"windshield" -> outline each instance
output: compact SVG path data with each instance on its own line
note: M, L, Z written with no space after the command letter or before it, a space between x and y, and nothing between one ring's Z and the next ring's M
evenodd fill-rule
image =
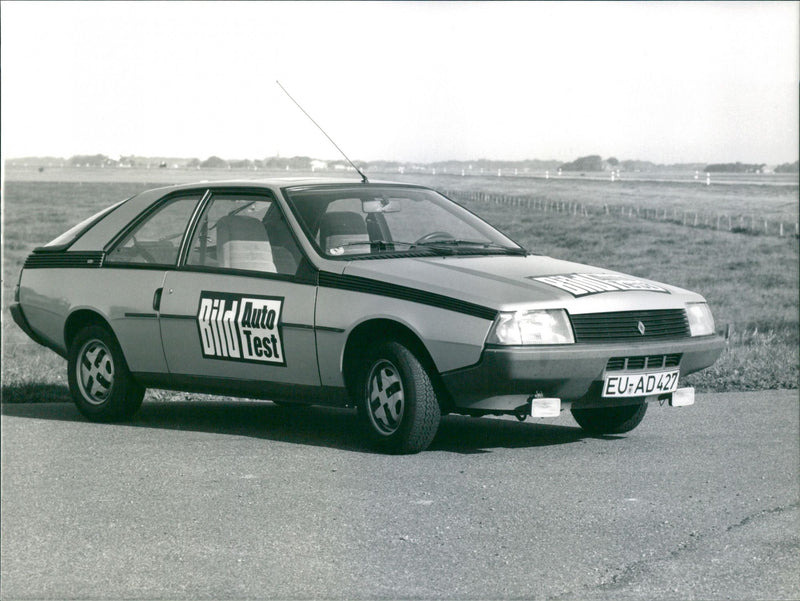
M302 225L306 235L323 256L355 258L372 255L445 254L525 254L525 250L488 224L462 207L430 189L360 184L352 186L336 186L293 188L285 190L290 207Z

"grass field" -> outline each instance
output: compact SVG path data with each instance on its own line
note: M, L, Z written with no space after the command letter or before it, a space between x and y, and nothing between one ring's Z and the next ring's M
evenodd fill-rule
M751 390L798 387L798 326L799 288L798 237L761 236L686 227L674 222L627 218L599 211L590 216L537 211L524 206L461 200L466 205L534 252L604 267L681 286L702 293L711 304L719 330L730 324L732 335L724 355L712 368L684 379L702 391ZM252 178L252 172L183 172L168 170L65 170L7 173L3 193L3 291L2 310L3 358L3 402L67 400L64 360L32 342L13 323L8 312L20 267L29 252L101 208L150 187L207 179ZM706 186L695 183L640 181L610 183L604 180L436 176L388 175L380 178L411 181L450 191L499 193L594 206L626 204L653 209L706 209L740 215L756 214L791 223L798 221L798 185L735 183Z

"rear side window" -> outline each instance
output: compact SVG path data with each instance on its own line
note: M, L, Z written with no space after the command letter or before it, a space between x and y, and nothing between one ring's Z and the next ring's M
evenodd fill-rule
M182 239L196 205L202 196L198 195L182 196L168 199L149 215L121 240L107 255L105 264L136 264L166 266L176 266Z
M74 243L78 238L115 209L131 198L119 202L95 214L79 223L46 244L45 248L67 247Z

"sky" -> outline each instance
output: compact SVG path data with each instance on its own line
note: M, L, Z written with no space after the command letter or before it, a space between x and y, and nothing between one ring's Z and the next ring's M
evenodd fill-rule
M662 163L713 162L783 163L798 160L800 3L796 2L374 2L219 2L1 2L0 13L1 150L4 158L93 154L241 159L302 155L325 159L339 158L336 150L275 83L277 79L352 159L421 162L445 160L570 160L589 154Z

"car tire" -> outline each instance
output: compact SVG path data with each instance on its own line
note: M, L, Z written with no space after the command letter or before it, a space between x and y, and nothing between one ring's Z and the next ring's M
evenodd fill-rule
M70 392L79 411L90 421L105 422L121 421L132 417L141 406L145 389L132 378L119 345L113 334L107 328L97 325L93 325L80 330L71 343L68 355L68 377Z
M415 354L399 341L388 341L375 346L362 356L359 381L358 414L370 440L382 451L400 454L410 454L426 450L436 435L441 417L441 411L431 375Z
M576 422L586 431L597 434L619 434L629 432L639 425L644 418L647 408L647 402L638 404L604 408L592 408L580 409L576 408L571 410L572 415Z

